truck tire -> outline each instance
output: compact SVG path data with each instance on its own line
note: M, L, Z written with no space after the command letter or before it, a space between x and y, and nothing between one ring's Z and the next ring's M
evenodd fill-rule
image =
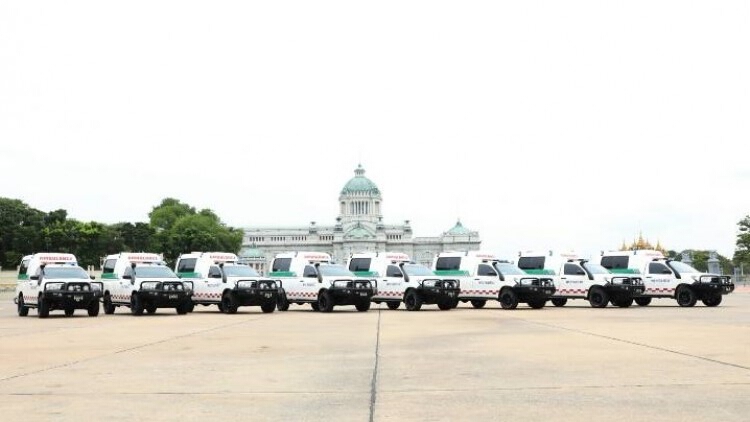
M560 307L565 306L568 300L567 298L553 298L552 297L551 302L555 307Z
M652 299L651 297L638 297L634 299L636 304L640 306L647 306L651 303Z
M622 298L618 299L613 299L612 302L613 305L622 308L626 308L632 306L633 302L634 302L633 298Z
M723 298L721 294L717 294L706 297L702 300L703 304L708 307L715 307L719 305L722 301L722 297Z
M333 299L330 294L326 289L325 291L319 293L318 302L317 304L320 311L323 312L328 313L332 311L334 307L334 303Z
M486 300L472 300L470 301L473 307L477 309L480 309L484 307L486 303Z
M74 311L76 311L72 308L67 308L65 309L64 310L64 315L67 317L71 317L74 315Z
M399 302L386 302L387 307L391 310L395 310L399 308L401 303Z
M155 313L157 309L158 308L154 305L149 305L145 307L146 312L151 315Z
M275 311L276 307L276 303L272 302L267 302L262 304L261 305L261 309L263 313L271 313Z
M87 308L87 312L89 317L94 317L98 316L100 310L99 301L97 300L92 300L89 304Z
M193 312L195 307L195 303L190 299L188 304L187 305L187 311L188 313L192 313Z
M50 310L49 307L49 303L45 300L40 297L38 301L38 306L37 310L39 319L40 318L47 318L49 315Z
M370 301L361 301L363 302L358 302L355 306L357 310L357 311L362 312L368 311L370 309L371 303Z
M104 313L108 315L112 315L115 311L115 307L112 303L110 294L106 293L103 299L103 305Z
M544 299L536 299L532 300L528 300L527 305L533 309L539 309L543 308L546 304L546 300Z
M438 303L438 307L439 309L444 311L451 310L453 307L453 300L451 299L447 299L439 302Z
M420 311L423 301L419 294L416 290L412 289L407 292L404 298L405 308L406 306L407 311Z
M594 308L603 308L607 306L609 299L607 292L599 286L595 286L590 289L589 296L590 306Z
M502 308L505 309L516 309L518 305L518 298L516 293L510 288L505 288L507 289L502 290L500 294L499 300Z
M288 311L290 305L288 300L284 291L280 291L279 294L277 301L277 309L280 311Z
M182 301L184 302L179 303L175 308L177 314L180 315L184 315L188 313L191 302L187 301Z
M28 316L29 310L29 308L25 306L22 293L21 295L20 293L18 299L17 304L18 306L17 311L19 316L23 317Z
M224 313L225 311L224 307L221 301L217 305L219 312Z
M451 307L453 308L457 308L460 302L458 298L456 298L452 300Z
M131 314L136 315L134 316L139 316L143 315L144 309L144 305L142 300L138 294L136 293L135 293L131 295Z
M238 307L236 299L232 291L225 291L222 297L222 306L225 313L229 314L233 314L237 313Z
M320 308L317 302L312 302L314 303L310 303L312 310L316 312L320 311Z
M677 288L675 295L677 302L680 307L691 307L695 305L697 301L697 298L694 292L690 287L685 285L682 285Z

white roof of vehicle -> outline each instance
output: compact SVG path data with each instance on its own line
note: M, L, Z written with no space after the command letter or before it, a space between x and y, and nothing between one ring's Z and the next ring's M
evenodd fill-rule
M331 259L330 255L326 253L320 252L301 252L295 252L281 253L276 255L276 258L298 258L310 261L330 261Z
M629 256L644 257L652 259L657 258L665 258L662 252L654 250L631 250L629 251L613 251L603 252L601 256Z
M53 263L58 263L77 264L77 259L73 254L65 253L52 253L47 252L43 253L38 253L30 256L31 259L35 259L42 263L48 264Z
M388 261L409 262L412 260L407 254L399 252L365 252L363 253L356 253L352 254L351 258L381 258Z

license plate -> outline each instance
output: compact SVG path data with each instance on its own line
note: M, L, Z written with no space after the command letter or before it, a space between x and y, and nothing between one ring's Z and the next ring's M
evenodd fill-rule
M552 294L552 291L550 290L545 290L544 293L547 294Z
M447 296L451 297L455 296L455 292L447 292Z
M167 297L170 299L177 299L178 297L178 295L176 294L171 294Z
M270 298L272 297L272 293L266 293L265 292L264 297L269 298Z
M83 296L81 295L74 295L74 300L77 301L81 301L83 300Z
M359 292L359 296L361 296L366 297L367 295L367 293L365 292Z

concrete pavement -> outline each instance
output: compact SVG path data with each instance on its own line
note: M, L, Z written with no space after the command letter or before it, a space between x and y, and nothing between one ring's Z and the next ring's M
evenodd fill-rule
M180 317L171 310L160 310L153 316L132 317L124 307L115 314L89 318L81 310L70 319L57 312L48 320L39 320L34 309L27 318L17 317L9 293L0 297L0 414L3 420L203 420L207 419L344 421L429 420L603 420L698 420L747 421L750 414L750 293L728 295L719 308L678 308L672 300L657 300L649 307L590 309L584 301L573 301L563 308L502 310L494 303L478 311L465 305L447 312L428 305L419 312L380 310L359 313L345 306L330 314L313 313L308 306L292 306L291 311L262 315L258 308L244 308L236 315L219 314L214 307L198 307L194 313Z

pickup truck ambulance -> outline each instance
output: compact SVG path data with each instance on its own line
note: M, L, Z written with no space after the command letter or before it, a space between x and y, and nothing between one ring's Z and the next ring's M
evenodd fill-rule
M564 306L569 299L586 299L592 308L605 308L610 301L616 306L625 307L632 305L634 297L640 296L644 289L643 282L639 277L631 275L625 276L611 273L596 263L580 258L574 253L563 253L555 254L551 250L548 254L537 252L526 252L519 255L518 266L529 274L546 274L555 276L556 291L550 301L556 306Z
M348 260L347 267L357 276L374 279L376 292L371 300L377 304L385 302L389 309L396 310L403 301L408 311L418 311L423 304L437 304L440 310L451 310L460 290L458 280L454 279L442 279L438 277L428 268L411 262L410 258L407 254L393 252L354 253Z
M102 294L102 288L101 283L93 282L91 276L77 264L77 260L74 255L65 253L38 253L23 257L20 265L14 299L19 316L27 316L30 308L36 308L39 319L49 317L49 312L55 310L63 310L65 315L71 317L76 309L86 309L89 316L96 317L99 313L99 300Z
M488 300L498 300L503 309L515 309L519 303L527 303L531 308L538 309L544 307L547 300L554 293L555 289L552 278L528 275L509 262L500 260L497 256L492 253L483 251L469 251L465 252L442 252L433 260L433 267L437 276L448 277L459 277L461 289L458 299L464 302L470 302L474 308L483 308Z
M290 304L310 304L314 310L324 312L331 312L335 306L344 305L353 305L361 312L369 310L371 297L374 293L373 283L368 279L359 278L343 266L331 263L330 254L318 252L291 252L276 255L272 263L272 270L269 276L274 279L279 281L281 288L279 294L278 309L283 312L289 309Z
M175 266L176 273L182 280L189 280L193 282L193 290L192 299L193 303L206 306L211 305L217 305L220 311L230 314L235 314L240 306L260 306L263 313L272 313L276 308L278 297L278 289L275 281L261 277L254 269L246 265L238 264L238 258L234 253L216 252L195 252L188 254L182 254L178 259Z
M637 250L633 251L623 251L603 252L599 259L601 265L616 274L630 275L635 274L644 279L645 289L643 295L634 299L639 306L648 306L653 298L674 298L680 307L693 307L699 299L708 307L718 306L722 301L723 296L732 292L735 287L729 276L703 273L689 265L681 262L665 258L661 252L654 250Z
M191 301L192 287L192 282L180 280L171 269L167 267L159 255L152 253L132 253L125 252L107 256L102 269L102 281L104 286L103 303L105 314L113 314L116 308L122 306L129 307L132 314L139 316L145 312L152 314L156 312L157 308L174 308L178 314L183 315L189 312L193 305Z

